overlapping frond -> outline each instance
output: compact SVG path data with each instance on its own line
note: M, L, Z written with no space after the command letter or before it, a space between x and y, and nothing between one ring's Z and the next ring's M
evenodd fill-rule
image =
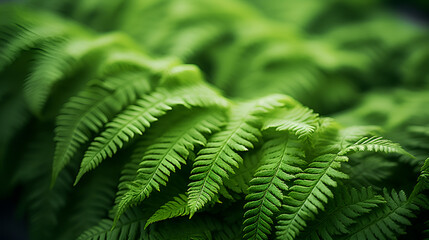
M263 147L262 158L260 161L260 166L256 171L250 183L249 192L246 197L247 202L244 207L245 211L243 225L244 239L257 239L259 240L266 239L270 236L273 216L278 213L284 197L283 193L289 189L288 183L293 179L295 174L301 172L300 166L305 165L304 157L304 153L298 141L293 136L286 133L280 136L274 138L266 142Z
M67 197L70 193L73 176L71 171L63 171L58 178L58 183L53 189L49 188L49 176L50 168L45 166L50 166L52 156L52 152L54 145L51 134L47 131L41 131L42 128L35 132L32 131L33 136L27 146L22 143L25 147L23 149L24 154L18 163L22 165L14 175L12 180L21 183L27 183L25 188L22 188L23 196L20 200L23 208L28 212L28 221L30 225L29 231L29 237L36 240L51 239L54 235L55 225L59 223L60 216L59 212L67 203Z
M67 50L69 42L63 39L62 40L58 40L46 42L39 45L40 50L37 51L34 57L33 69L25 82L24 89L25 96L30 109L33 113L40 114L49 96L51 90L54 84L71 74L72 70L76 70L75 66L76 61Z
M102 82L98 82L81 91L77 96L73 97L65 104L57 118L57 126L55 139L57 143L54 157L53 174L53 184L56 177L61 170L70 160L81 144L88 142L92 132L98 132L104 124L124 107L134 102L136 98L141 97L150 90L150 83L144 73L125 73L117 76L108 77Z
M231 109L228 123L223 130L211 136L206 147L199 152L195 160L191 174L188 193L189 201L188 200L192 215L215 197L223 183L223 179L227 178L234 173L234 168L237 168L242 161L242 157L237 153L247 151L252 148L261 136L260 128L261 120L257 115L271 110L276 107L283 105L285 101L291 101L290 98L279 95L275 95L267 98L244 103L236 106Z
M112 157L117 151L119 146L120 149L126 141L127 142L137 134L142 134L150 126L151 122L157 121L159 117L163 115L168 111L172 109L171 107L172 103L166 101L167 96L169 93L165 90L160 90L149 95L140 100L138 100L136 104L128 106L123 112L118 115L110 122L106 125L106 129L92 142L84 156L75 184L77 183L84 173L94 168L103 160L108 157Z
M145 225L145 228L151 224L155 222L161 221L167 219L176 217L181 216L189 215L190 214L190 210L187 204L187 196L183 194L181 194L165 204L152 215L147 221Z
M404 192L400 191L399 193L392 189L391 194L385 188L383 191L385 199L387 203L373 210L368 214L356 219L356 224L355 224L349 228L349 233L343 239L359 240L362 239L397 239L398 235L405 233L405 227L411 224L410 219L415 217L414 212L419 209L416 205L408 201Z
M303 172L296 175L297 179L294 181L294 185L290 187L290 191L287 197L285 198L283 208L285 212L278 216L278 224L276 227L277 231L276 233L279 239L293 239L307 226L306 222L311 219L314 219L315 215L319 213L320 210L324 210L324 206L333 195L333 194L329 187L337 187L337 179L348 179L347 175L339 171L342 162L346 162L348 158L344 156L339 156L335 154L327 154L316 157Z
M35 14L32 12L24 9L9 6L1 10L1 14L7 16L3 20L0 26L0 70L3 70L4 67L10 64L18 58L20 53L25 50L29 50L44 43L53 42L60 40L63 40L69 36L76 34L86 34L86 31L81 28L77 25L71 22L67 22L51 15L44 13L39 13Z
M254 173L259 166L260 158L260 151L251 151L243 154L243 162L239 166L234 175L230 176L230 179L225 179L224 184L227 188L235 192L240 193L248 194L248 189L250 185L250 181L253 177Z
M142 209L135 207L137 208L132 208L125 212L117 222L114 229L112 229L113 221L109 219L105 219L101 220L99 224L90 228L83 233L78 237L78 240L97 240L120 239L139 239L141 240L148 239L148 232L144 230L144 226L146 222L150 215L150 213Z
M311 109L301 106L297 105L291 109L282 109L275 112L267 116L266 120L265 118L263 129L274 128L278 131L288 131L292 132L300 138L308 138L315 130L317 126L318 122L318 114L313 113Z
M120 161L113 161L105 165L88 178L85 185L80 186L72 192L68 206L69 211L62 214L56 227L58 232L56 236L59 239L70 240L75 239L81 234L92 226L97 225L106 215L110 209L117 189L117 183L119 175L119 167L122 165Z
M174 126L166 127L168 130L160 136L152 140L151 144L147 146L140 156L133 156L140 159L139 167L135 179L128 184L128 189L124 194L118 206L117 217L130 205L134 205L140 203L150 195L153 190L160 190L160 187L167 184L170 174L180 168L185 164L190 153L197 146L204 146L206 143L206 135L210 134L218 130L222 123L223 116L218 112L213 112L213 110L200 110L188 118L179 120Z
M429 159L428 157L425 161L423 166L421 167L421 171L417 181L418 181L412 192L410 196L410 199L412 199L416 197L417 195L426 190L429 189Z
M119 114L110 122L106 124L106 130L101 133L91 144L86 152L81 164L81 167L76 178L75 185L84 174L94 168L102 161L108 157L112 157L124 144L132 139L137 135L142 135L148 127L160 117L170 110L176 105L183 105L187 107L195 107L214 106L223 107L227 105L226 101L215 92L203 84L180 88L174 91L168 91L162 88L143 98L137 101L135 105L128 106L124 111Z
M129 48L133 49L133 45L127 37L121 34L115 33L101 35L100 37L76 36L74 38L62 40L58 43L51 41L38 45L41 50L34 57L35 61L33 70L27 79L24 88L30 109L39 115L54 85L54 84L67 78L73 76L74 72L80 69L85 62L90 60L95 70L103 60L106 53L106 49L110 49L109 54L114 49Z
M309 227L304 230L303 239L327 239L332 240L337 238L336 235L346 234L349 233L349 227L356 222L356 218L368 213L373 209L379 206L385 202L383 197L374 193L373 188L362 188L358 190L354 188L346 188L344 187L339 189L339 191L335 191L335 196L333 200L329 202L326 207L326 211L319 214L315 220L309 223Z
M427 208L428 175L427 142L428 95L427 86L428 32L415 24L395 20L390 13L371 7L378 4L355 1L333 1L325 5L318 0L298 1L280 1L261 4L256 0L242 1L214 0L133 1L75 0L28 0L40 8L49 7L74 20L85 22L87 27L78 26L57 16L7 4L0 6L0 133L0 170L6 183L10 175L22 201L30 237L37 239L80 239L148 239L153 240L215 239L395 239L407 229L412 239L424 227L411 221L415 212L419 220L425 220L425 212L417 212L417 206ZM319 117L315 112L332 115L346 126L353 124L378 124L387 129L385 136L396 140L417 158L413 159L398 144L380 137L376 126L344 127L332 119ZM37 131L51 133L56 116L56 149L52 149L52 136L42 136L34 152L24 147ZM399 187L405 190L380 196L375 193L384 187ZM232 99L227 99L203 80L205 76ZM108 158L114 159L82 180L83 176ZM410 193L419 168L423 164L417 184L407 200L403 191ZM71 161L77 158L82 146L88 147L81 162ZM291 96L275 95L250 101L246 99L273 93L283 93ZM364 103L353 111L346 110L355 101ZM1 185L0 194L17 191ZM82 179L81 185L70 192L76 170L75 186ZM49 184L52 156L53 164L51 190ZM387 157L374 154L379 153L394 153ZM397 32L398 38L388 37ZM381 90L370 90L377 85ZM340 15L334 14L341 7Z
M143 140L137 142L134 149L129 161L126 163L122 169L118 185L118 189L116 193L114 204L113 215L117 213L117 208L122 199L123 195L129 190L128 185L133 181L134 181L137 175L137 170L139 169L139 165L141 161L141 156L143 155L150 143Z
M381 156L370 156L372 155L357 159L353 158L347 163L343 164L342 168L345 173L351 177L345 183L356 187L369 186L373 186L374 189L379 190L379 184L391 176L394 168L398 166L397 162L387 160Z
M409 154L405 151L404 151L400 145L389 140L385 139L382 137L372 136L374 137L364 137L360 139L352 145L346 147L342 149L339 153L339 155L347 155L356 152L362 152L366 151L371 152L396 153L405 154Z

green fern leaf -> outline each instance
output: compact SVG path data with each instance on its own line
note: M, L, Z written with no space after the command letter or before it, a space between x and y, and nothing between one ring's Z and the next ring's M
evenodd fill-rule
M115 195L119 174L119 170L122 165L121 161L112 161L102 167L88 178L85 185L80 186L72 192L72 194L66 207L71 211L63 212L56 228L59 233L55 235L56 239L75 239L91 226L96 225L106 216L112 205L112 201Z
M373 152L396 153L405 154L409 155L406 151L402 149L400 145L389 140L374 136L372 137L364 137L362 138L352 145L346 147L342 149L339 153L339 155L347 155L356 152L362 152L366 151Z
M229 122L225 128L211 137L206 147L201 150L198 154L191 172L188 194L189 200L188 204L191 210L191 216L214 198L223 182L223 179L227 179L231 175L235 173L233 168L237 168L242 161L241 157L237 152L247 151L256 143L261 135L259 128L260 120L256 115L268 112L276 107L281 106L291 98L275 95L238 105L231 109Z
M246 197L247 202L244 208L246 211L244 215L243 229L244 235L244 239L259 239L257 240L267 239L270 234L272 221L272 217L279 212L283 198L283 192L287 191L288 187L287 183L293 179L295 174L302 171L298 166L305 164L304 157L304 153L297 141L287 134L285 134L269 141L264 144L260 166L256 171L253 178L250 182L249 193Z
M51 15L39 13L35 14L22 8L18 8L9 6L1 9L2 16L6 15L7 17L1 20L8 19L4 23L3 20L0 29L0 38L2 42L0 45L0 71L17 59L19 55L22 51L31 49L43 43L54 41L63 40L70 36L86 34L86 31L72 23Z
M110 214L114 216L117 212L117 208L122 199L123 195L129 190L128 185L133 181L134 181L137 175L137 171L139 168L139 164L141 161L141 156L143 155L150 143L143 141L139 141L135 146L134 152L131 157L130 161L126 163L121 172L121 176L119 180L118 189L116 193L114 204L114 208Z
M95 69L104 59L106 49L119 49L125 47L131 48L134 46L128 38L121 34L115 33L111 34L106 34L94 39L86 37L74 37L65 41L61 41L57 44L51 41L37 46L41 49L40 54L35 56L35 65L25 84L25 94L27 98L30 109L39 115L49 95L54 84L73 74L80 66L84 64L86 59L91 59L91 63Z
M55 130L56 134L55 139L57 143L54 158L52 178L52 184L54 184L56 177L62 169L70 160L76 152L79 146L89 141L90 132L98 132L101 128L110 118L124 107L133 102L139 97L150 90L150 85L145 75L141 73L125 73L118 76L108 77L105 81L92 85L85 89L77 96L70 99L63 107L57 119L57 127Z
M139 203L149 197L150 193L155 189L159 191L161 186L166 185L171 172L175 172L176 168L180 169L182 164L186 164L186 160L191 152L197 145L204 146L206 143L206 135L219 130L219 126L222 126L222 115L210 109L208 110L201 110L196 113L189 119L183 119L172 126L166 132L156 139L152 139L152 143L146 148L143 154L139 156L140 162L136 177L128 186L128 190L123 196L118 206L117 218L129 205L134 205Z
M187 196L183 194L180 194L180 195L176 197L162 206L147 220L145 227L146 228L152 223L175 217L188 215L190 214L190 210L187 204L187 200L188 200Z
M347 163L343 164L343 169L346 174L350 176L350 179L346 180L344 184L350 184L350 185L359 187L364 186L373 186L373 188L377 190L382 190L377 186L382 182L391 176L394 168L398 165L397 162L391 161L383 156L375 156L371 155L360 158L353 158Z
M417 195L426 190L429 189L429 158L427 158L424 163L422 167L421 166L421 171L419 177L418 176L418 181L412 192L410 196L410 199L414 199Z
M390 194L385 188L384 191L384 197L387 203L376 209L375 209L368 214L356 219L357 223L348 229L351 232L342 239L360 240L363 239L397 239L397 236L401 234L405 234L405 227L412 224L409 219L415 217L414 212L419 209L416 205L408 201L405 194L402 190L398 193L393 189Z
M73 58L70 53L66 51L68 46L68 42L64 40L57 40L55 41L50 41L42 43L38 47L40 48L34 57L34 63L33 68L24 85L24 91L27 102L31 111L36 114L40 114L44 105L48 98L53 85L72 73L70 72L75 69L76 59Z
M237 170L234 175L232 175L229 179L225 179L224 183L227 188L235 192L240 193L248 194L248 190L250 181L252 179L255 172L259 166L260 152L248 151L250 152L245 153L243 157L243 163L240 164Z
M61 211L67 203L68 197L72 189L71 186L73 179L73 171L67 169L60 174L58 178L58 183L54 188L49 188L49 176L51 161L54 145L52 138L52 132L40 125L36 132L32 131L30 135L31 139L29 143L21 142L21 148L24 154L18 162L20 166L12 178L12 181L16 181L23 186L22 191L23 195L19 200L21 208L26 210L28 217L29 228L28 229L29 237L36 240L53 239L56 229L55 227L61 216Z
M144 226L151 213L140 208L131 208L123 214L119 220L118 220L114 229L112 229L113 221L109 219L105 219L101 220L99 224L90 228L83 233L78 237L78 240L99 240L122 239L148 239L148 232L144 230Z
M310 223L308 228L305 229L302 239L327 239L332 240L336 238L334 235L346 234L349 233L349 226L355 223L358 217L368 213L374 208L386 202L383 197L375 194L372 188L362 188L358 190L351 188L345 188L343 187L334 193L335 198L326 205L326 211L319 214L315 220Z
M263 129L274 128L278 131L289 131L295 134L300 138L308 138L315 130L317 126L318 122L318 115L313 113L313 111L305 107L298 105L289 110L290 109L283 109L276 111L268 116L264 123Z
M100 134L100 136L95 138L88 149L82 161L80 170L76 179L75 184L77 183L84 173L94 168L103 160L108 156L111 157L117 150L123 146L124 142L127 142L137 134L142 134L149 127L151 123L157 120L157 117L164 115L167 111L172 109L169 102L166 102L167 91L164 90L155 92L138 101L136 105L132 105L128 107L114 119L106 125L106 130Z
M324 205L328 202L328 198L332 198L333 194L329 187L336 187L337 183L334 178L346 179L348 176L338 170L340 167L342 162L346 162L348 158L344 156L339 156L335 154L325 154L314 159L305 170L303 173L297 174L297 178L294 182L294 185L290 188L290 192L286 198L283 206L285 213L280 214L278 217L277 235L279 239L294 239L306 226L306 221L313 219L320 210L324 210Z
M136 104L128 107L114 119L110 122L106 124L106 130L96 137L89 147L82 161L80 170L76 178L75 185L83 175L88 171L96 167L102 161L108 157L112 157L124 144L129 141L137 135L142 135L147 128L160 117L170 110L176 105L183 105L187 107L210 106L214 106L225 107L228 103L215 92L203 84L181 88L173 92L169 92L163 88L142 99L138 100Z

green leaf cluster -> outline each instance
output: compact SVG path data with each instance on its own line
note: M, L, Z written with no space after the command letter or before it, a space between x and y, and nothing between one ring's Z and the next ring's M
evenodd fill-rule
M429 56L427 45L428 32L420 27L401 22L382 7L365 1L331 1L323 5L320 1L275 1L265 4L255 1L174 0L132 1L40 1L38 9L32 9L33 0L22 5L8 4L0 6L0 145L1 197L11 197L20 190L20 207L25 214L31 239L226 239L396 239L403 235L410 238L422 236L424 228L415 222L427 221L429 177L428 80L425 65ZM341 8L345 15L332 13Z

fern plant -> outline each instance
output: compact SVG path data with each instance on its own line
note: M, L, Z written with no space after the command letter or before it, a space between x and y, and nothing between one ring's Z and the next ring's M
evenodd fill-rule
M333 2L323 6L317 1L284 3L277 0L262 7L256 1L132 1L125 3L114 0L98 9L100 1L78 1L70 8L71 1L63 0L38 10L15 4L0 5L0 80L1 130L0 169L5 183L0 196L20 196L20 207L25 213L31 239L257 239L392 239L419 236L426 229L413 223L427 220L428 161L427 130L427 81L402 69L395 69L400 78L393 87L381 80L373 84L368 81L381 70L377 64L396 54L412 69L420 69L428 54L421 42L428 37L425 30L401 25L383 9L375 6L366 6L379 14L363 14L341 24L333 22L329 13L341 5L352 14L358 3ZM297 16L292 20L278 15L277 9L288 9L292 6L313 11L309 16ZM381 97L373 87L389 87L390 94ZM404 88L417 85L424 90L412 95ZM111 16L121 16L110 27L102 24ZM352 104L358 95L363 95L359 104L346 111L339 112ZM405 37L394 40L386 36L399 30ZM91 16L90 27L80 25ZM359 34L358 28L365 28L370 34ZM394 64L393 60L386 63L385 72ZM317 30L313 25L321 19L321 28ZM146 27L135 28L137 21ZM167 17L161 21L158 16L162 13ZM381 125L387 133L372 125Z

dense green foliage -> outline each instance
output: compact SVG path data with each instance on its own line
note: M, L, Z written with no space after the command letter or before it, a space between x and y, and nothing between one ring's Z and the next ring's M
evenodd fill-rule
M231 1L227 0L77 1L29 1L22 5L0 4L0 166L2 198L18 197L31 239L161 239L288 239L420 239L428 232L427 219L429 178L429 60L429 31L379 3L368 1Z

